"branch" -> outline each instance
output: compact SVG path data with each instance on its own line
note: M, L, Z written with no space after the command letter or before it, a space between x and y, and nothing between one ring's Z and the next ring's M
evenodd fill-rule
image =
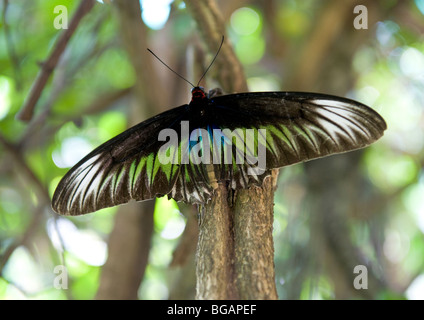
M48 135L41 131L43 127L48 123L48 119L52 114L51 110L55 103L62 93L64 88L66 88L71 84L74 77L88 62L98 58L103 53L114 45L114 40L103 46L94 48L92 51L86 53L75 66L69 68L63 58L56 68L56 73L54 82L49 92L49 96L43 106L38 108L42 110L35 116L27 127L25 132L20 139L18 145L26 147L28 145L32 147L39 145L39 141L44 141L53 135L64 123L52 128L47 128ZM99 94L100 98L84 109L80 112L78 117L74 116L67 117L67 121L75 121L79 119L84 115L93 114L106 109L109 105L128 93L129 87L112 93ZM97 25L104 19L100 18Z
M207 203L201 213L199 224L200 229L197 250L197 254L196 275L197 279L196 294L196 299L211 299L218 300L239 299L239 295L236 288L236 278L234 262L234 228L233 223L234 217L234 213L229 206L227 198L227 189L225 185L219 184L211 201Z
M97 99L92 102L82 109L79 113L65 116L53 116L54 119L59 121L59 123L54 125L42 127L46 122L47 117L51 114L50 109L48 107L42 112L35 117L33 121L29 124L25 133L20 139L18 145L28 150L35 148L37 148L54 135L65 124L69 122L80 123L83 116L88 115L98 114L110 107L114 103L127 96L131 93L134 87L127 87L129 88L119 89L113 92L99 94Z
M14 164L20 167L26 177L30 181L34 184L36 188L36 192L42 200L43 202L50 203L50 197L46 187L42 183L27 164L22 155L19 149L13 144L8 141L0 134L0 143L7 149L14 159Z
M185 0L187 7L191 12L192 17L196 20L197 23L210 52L214 54L219 46L222 36L226 34L225 29L225 23L216 5L215 1L211 0ZM230 42L227 40L222 47L221 52L216 62L218 72L218 79L223 88L224 91L229 93L238 92L243 92L248 90L247 84L245 78L243 68L235 54Z
M274 216L274 194L279 170L273 170L271 176L267 177L260 188L254 186L248 189L241 190L237 192L235 207L234 229L236 230L235 241L235 271L237 275L236 284L241 299L246 299L250 300L255 299L278 299L275 283L274 250L273 235L272 235Z
M35 107L45 87L50 76L67 46L68 42L75 31L81 20L92 8L94 6L95 0L82 0L70 22L69 28L64 31L58 39L50 56L43 64L32 87L29 95L26 101L17 116L18 119L26 122L32 119Z

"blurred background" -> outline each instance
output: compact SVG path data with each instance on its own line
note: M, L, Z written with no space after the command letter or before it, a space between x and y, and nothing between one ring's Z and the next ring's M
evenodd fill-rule
M61 177L80 159L97 146L134 124L162 111L187 103L190 98L190 86L170 72L145 50L150 48L178 73L196 83L200 72L213 58L210 34L195 22L205 14L191 1L151 0L131 1L97 1L82 19L62 54L27 121L21 120L40 70L48 71L48 58L52 55L64 30L58 29L65 21L56 19L63 11L54 11L58 5L66 6L69 23L81 2L70 0L33 1L1 0L0 8L0 299L90 299L99 298L152 299L193 299L195 287L195 252L197 237L196 208L163 199L125 205L78 217L59 217L50 209L50 199ZM280 299L424 299L424 32L424 0L325 1L299 0L241 1L196 1L215 17L215 28L210 33L226 34L243 69L250 91L310 91L349 97L372 107L385 118L388 128L383 138L365 150L330 157L281 169L275 199L274 243L277 291ZM219 58L206 77L205 86L210 89L220 85L225 92L236 91L235 87L220 80ZM356 265L366 266L367 289L354 289ZM353 12L358 4L365 6L366 11ZM358 20L353 24L359 13L368 15Z

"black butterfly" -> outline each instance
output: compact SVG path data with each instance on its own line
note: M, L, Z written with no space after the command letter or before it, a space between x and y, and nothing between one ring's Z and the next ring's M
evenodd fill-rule
M367 146L381 137L387 125L380 115L365 105L348 99L321 94L293 92L263 92L220 95L219 90L211 90L208 95L199 84L217 57L224 40L222 36L221 44L214 58L196 86L175 72L150 50L149 51L170 70L193 86L191 103L164 112L129 129L95 149L78 163L62 178L53 196L52 207L57 213L67 215L78 215L125 203L132 199L140 201L166 195L178 201L203 204L210 199L219 182L224 182L234 189L246 188L252 185L261 185L272 169L337 153L353 150Z
M159 114L129 129L95 149L72 168L61 180L53 196L52 207L58 213L68 215L78 215L125 203L133 199L139 201L167 195L175 200L193 203L204 203L210 199L218 182L225 182L235 189L261 184L271 169L364 147L380 138L386 128L386 123L378 113L363 104L349 99L317 93L285 92L265 92L243 93L215 96L208 94L199 86L192 88L192 99L190 103ZM259 163L260 150L265 150L266 164ZM213 137L215 132L222 132L218 139Z

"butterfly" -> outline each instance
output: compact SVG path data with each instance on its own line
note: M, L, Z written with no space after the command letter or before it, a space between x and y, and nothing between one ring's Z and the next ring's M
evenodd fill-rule
M222 95L216 89L206 93L203 87L193 85L192 97L189 103L164 112L134 126L96 148L67 172L58 185L52 198L52 207L55 212L65 215L78 215L96 211L100 209L126 203L132 200L140 201L163 196L190 203L203 204L210 200L219 183L225 183L231 188L236 190L254 185L260 186L273 169L330 155L349 151L365 147L379 139L387 128L385 121L377 112L363 104L346 98L317 93L295 92L251 92Z
M167 195L175 200L201 204L209 201L218 182L226 182L234 189L245 188L252 185L261 185L270 170L309 160L362 148L379 139L386 128L386 122L377 112L361 103L345 98L315 93L293 92L263 92L243 93L215 96L208 94L200 87L194 87L190 103L159 114L127 130L98 147L81 160L62 178L55 191L52 202L53 209L60 214L77 215L128 202L132 199L139 201ZM259 152L264 149L266 162L259 169ZM238 137L241 143L230 146ZM217 139L213 133L220 134ZM246 139L250 130L250 139Z

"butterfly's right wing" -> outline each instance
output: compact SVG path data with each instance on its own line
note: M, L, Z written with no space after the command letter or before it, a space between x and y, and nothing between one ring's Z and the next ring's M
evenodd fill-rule
M216 176L220 179L230 181L233 188L244 188L252 184L261 184L264 178L269 175L271 169L277 168L334 154L341 153L362 148L379 139L387 128L384 119L372 109L358 102L345 98L323 94L302 92L256 92L254 93L244 93L221 96L210 99L217 111L214 124L220 128L230 128L232 132L241 131L241 136L245 136L248 129L255 130L255 135L253 153L258 153L258 145L264 146L266 159L262 168L264 173L259 175L252 171L253 167L245 158L242 164L234 164L217 166ZM233 155L241 154L248 155L250 150L246 141L241 147L233 148ZM230 136L227 140L232 141Z

